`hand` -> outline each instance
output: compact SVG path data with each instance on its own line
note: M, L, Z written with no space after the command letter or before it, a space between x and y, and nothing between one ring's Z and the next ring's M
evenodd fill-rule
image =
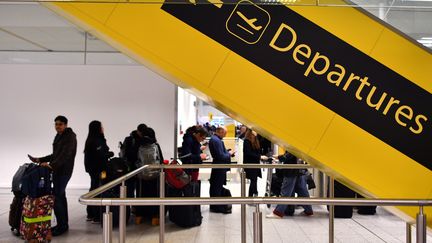
M202 151L206 149L208 147L204 145L200 147L201 152Z
M47 162L43 162L39 164L41 167L50 167Z
M233 151L230 149L229 148L228 153L229 153L231 157L233 157L235 153L235 151Z
M268 160L268 157L264 155L262 155L261 158L261 160Z
M28 157L31 161L35 163L39 163L39 158L36 158L30 155L28 155Z
M203 160L206 160L207 159L207 155L205 153L201 153L203 154L200 154L200 158Z

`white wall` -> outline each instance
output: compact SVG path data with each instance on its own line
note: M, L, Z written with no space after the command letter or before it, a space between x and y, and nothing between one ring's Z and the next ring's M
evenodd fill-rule
M52 150L52 144L55 133L53 119L60 114L65 115L69 120L69 126L77 133L78 147L73 176L69 184L69 188L89 188L89 179L84 169L83 160L83 152L84 144L88 131L88 123L93 120L100 120L105 128L105 134L108 144L113 151L118 154L118 142L123 140L140 123L144 123L154 128L165 158L173 157L174 137L175 86L156 74L141 66L94 66L72 65L65 66L59 65L0 65L0 161L1 165L0 176L0 187L9 187L14 173L21 164L28 161L26 155L41 156L50 154Z

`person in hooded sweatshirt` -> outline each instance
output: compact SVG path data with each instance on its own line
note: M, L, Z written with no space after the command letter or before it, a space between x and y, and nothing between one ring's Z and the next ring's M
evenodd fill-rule
M40 166L51 168L53 172L53 177L54 213L58 224L52 228L52 235L57 236L67 232L69 228L68 219L68 210L66 194L66 187L72 175L77 147L77 142L76 135L71 128L68 127L68 119L64 116L58 116L54 119L55 123L55 129L57 133L54 139L53 146L53 153L44 157L36 158L29 155L30 160L36 163L40 163Z

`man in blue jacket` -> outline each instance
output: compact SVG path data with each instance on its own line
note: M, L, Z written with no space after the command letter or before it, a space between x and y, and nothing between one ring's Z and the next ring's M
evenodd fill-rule
M223 127L218 127L215 132L212 136L209 142L209 147L213 160L212 164L229 164L231 161L231 157L233 154L233 152L226 149L223 141L221 140L226 136L227 130ZM210 179L210 197L221 197L230 195L229 190L223 187L226 183L226 173L230 169L212 169ZM231 214L231 205L210 205L210 211L218 213Z

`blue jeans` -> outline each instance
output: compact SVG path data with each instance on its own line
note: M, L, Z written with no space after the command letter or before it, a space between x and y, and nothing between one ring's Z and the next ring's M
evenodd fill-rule
M295 191L298 195L300 197L309 197L309 193L307 189L306 181L306 177L303 175L300 175L296 176L291 176L287 177L287 176L284 177L281 189L281 196L286 197L291 197ZM274 211L276 211L279 215L283 215L287 207L287 205L283 204L285 205L277 205L277 206ZM312 207L309 205L302 205L306 213L313 213Z
M61 176L53 174L53 193L55 198L54 205L54 213L57 220L57 226L60 227L68 227L68 210L66 194L66 188L67 184L71 177L72 176L59 175Z

